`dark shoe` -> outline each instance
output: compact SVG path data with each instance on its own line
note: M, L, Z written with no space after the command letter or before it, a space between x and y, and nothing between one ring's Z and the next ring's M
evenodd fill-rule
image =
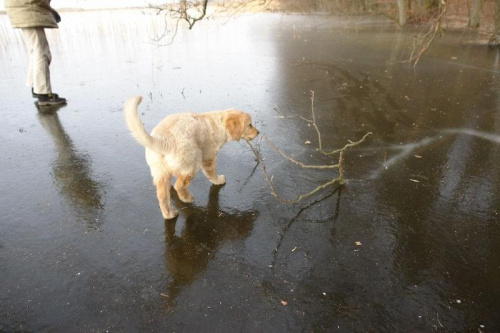
M34 92L34 88L31 89L32 95L32 97L37 98L40 96L44 95L42 94L38 94ZM57 94L53 94L53 95L57 96Z
M32 93L32 97L37 98L40 96L42 96L45 94L38 94L34 92L34 88L31 89ZM52 94L57 98L59 96L56 94Z
M38 94L37 99L38 97L38 104L42 106L49 105L57 105L64 104L66 103L66 99L58 96L57 94Z

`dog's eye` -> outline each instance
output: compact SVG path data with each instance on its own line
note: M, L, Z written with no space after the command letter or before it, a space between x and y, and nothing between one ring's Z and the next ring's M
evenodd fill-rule
M249 127L252 128L253 127L252 124L249 124Z

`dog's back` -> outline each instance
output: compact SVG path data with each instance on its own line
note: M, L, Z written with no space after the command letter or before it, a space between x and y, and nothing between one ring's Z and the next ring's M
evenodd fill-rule
M207 150L219 150L228 140L227 134L224 128L223 119L223 111L213 111L199 114L193 113L181 113L170 115L164 119L152 130L151 135L158 138L170 138L171 142L172 150L176 150L180 153L185 150L190 149L199 149L202 154Z

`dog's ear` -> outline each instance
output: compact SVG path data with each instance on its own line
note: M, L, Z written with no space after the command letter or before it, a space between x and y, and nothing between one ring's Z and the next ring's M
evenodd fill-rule
M238 113L234 112L231 112L227 117L225 121L226 130L233 141L234 140L239 141L244 131L244 124L242 115Z

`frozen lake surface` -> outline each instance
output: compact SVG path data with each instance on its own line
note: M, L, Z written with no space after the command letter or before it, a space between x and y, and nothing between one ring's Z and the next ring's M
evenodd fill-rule
M135 10L64 13L60 29L48 31L53 57L51 69L54 91L68 99L68 105L53 113L39 113L24 82L29 58L20 31L11 28L5 15L0 15L0 113L0 331L107 331L243 332L334 331L348 332L457 331L500 331L500 59L498 51L469 41L474 36L449 33L434 44L415 69L403 62L411 53L415 31L401 32L385 19L360 17L351 19L260 14L199 22L191 32L182 28L171 45L159 47L152 40L163 31L162 18ZM345 155L346 187L327 189L297 205L282 204L273 197L251 150L245 143L229 143L219 153L219 172L227 177L227 185L213 188L200 172L191 186L196 201L191 205L174 202L181 212L177 221L163 221L142 148L131 138L122 114L123 101L134 95L145 96L139 111L148 131L168 114L184 111L200 112L235 107L251 113L259 130L296 159L307 164L324 164L333 161L317 153L317 132L304 118L311 119L310 90L315 92L314 106L325 150L332 150L373 131L371 138ZM286 161L262 141L263 162L282 196L293 199L336 176L334 172L304 170Z

